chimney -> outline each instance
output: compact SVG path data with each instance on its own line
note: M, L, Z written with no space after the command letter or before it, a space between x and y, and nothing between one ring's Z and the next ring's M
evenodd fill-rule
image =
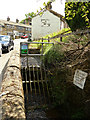
M16 23L19 23L19 21L20 20L16 19Z
M7 18L7 21L10 21L9 15Z

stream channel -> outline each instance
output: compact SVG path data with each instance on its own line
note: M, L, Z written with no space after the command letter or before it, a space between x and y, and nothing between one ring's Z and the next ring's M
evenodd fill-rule
M47 73L44 67L45 66L40 65L35 63L36 62L35 60L39 61L37 60L39 59L31 59L32 62L34 62L35 65L31 64L29 64L28 67L25 61L28 61L25 59L21 59L21 71L23 86L24 94L25 102L25 106L26 120L49 120L49 118L48 118L46 113L48 109L48 108L51 104L52 103L51 94L51 87L50 82L49 82L47 77ZM31 63L30 61L29 63Z
M33 67L29 67L27 70L27 68L23 68L22 70L23 74L22 72L23 84L24 93L25 101L26 119L29 120L50 120L47 118L46 111L47 110L49 105L51 104L50 95L51 95L50 90L51 86L50 88L50 84L46 79L46 77L45 70L40 67L32 66Z

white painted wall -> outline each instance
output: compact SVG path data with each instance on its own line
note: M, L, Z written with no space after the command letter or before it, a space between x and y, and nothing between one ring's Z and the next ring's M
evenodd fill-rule
M42 37L46 35L60 30L60 18L54 15L47 10L47 11L44 12L42 16L39 16L39 15L33 18L32 21L32 39L34 39Z

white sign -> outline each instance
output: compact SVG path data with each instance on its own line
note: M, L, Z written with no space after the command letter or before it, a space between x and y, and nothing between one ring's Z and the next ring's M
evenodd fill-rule
M89 75L85 72L77 69L75 72L73 84L74 84L80 88L83 89L84 87L84 83L85 85L86 77Z

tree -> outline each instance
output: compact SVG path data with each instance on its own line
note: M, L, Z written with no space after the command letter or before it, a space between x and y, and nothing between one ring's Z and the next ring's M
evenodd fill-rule
M26 19L31 18L32 18L37 14L33 12L30 13L26 14L25 13Z
M30 22L32 19L36 14L37 13L32 12L31 13L25 14L25 16L26 18L19 23L25 23L26 20L26 23Z
M66 2L65 5L65 17L68 24L72 31L74 31L78 29L81 29L90 28L90 2Z

